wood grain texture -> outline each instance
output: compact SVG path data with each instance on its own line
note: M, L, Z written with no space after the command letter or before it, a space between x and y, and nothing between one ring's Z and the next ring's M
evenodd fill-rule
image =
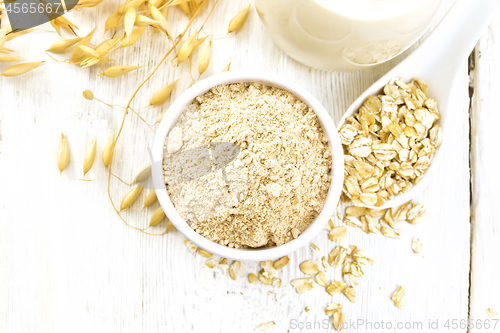
M497 109L496 95L500 88L497 78L500 71L498 60L500 53L500 46L497 41L497 37L500 30L500 13L494 19L487 33L483 34L476 48L474 55L475 64L473 81L471 81L474 91L471 109L471 168L472 176L471 191L472 195L471 210L472 232L472 247L470 305L470 318L481 321L482 325L476 325L469 332L485 332L500 331L499 316L495 322L487 314L487 309L491 308L500 311L500 287L497 282L500 277L500 267L496 264L500 255L500 232L495 211L496 204L498 197L496 190L500 185L500 181L496 175L498 171L497 165L498 159L491 151L498 151L497 141L495 137L498 131L496 125L500 120L500 115ZM485 327L485 323L489 323L492 328L496 323L496 330Z
M313 291L298 295L289 284L291 279L303 277L297 264L313 256L307 247L290 254L290 264L281 272L284 287L277 289L247 282L246 274L258 271L258 262L243 262L244 276L233 282L228 275L204 266L205 258L187 253L181 233L173 232L161 237L148 236L126 226L119 220L108 202L105 178L90 183L60 179L56 163L59 136L62 131L68 135L72 159L62 178L81 177L86 143L96 134L98 139L98 154L89 179L104 173L100 155L111 130L119 127L123 110L84 100L80 94L86 88L108 103L125 105L135 89L167 50L168 44L162 36L156 34L152 40L144 39L130 48L113 53L114 64L141 65L145 67L119 80L97 76L103 68L82 69L51 61L41 68L17 78L0 78L0 267L0 331L9 333L28 332L254 332L259 324L275 321L277 325L268 332L332 332L331 323L324 326L326 302L341 302L348 321L392 322L393 329L351 329L347 332L419 332L414 328L394 329L396 323L422 323L424 333L430 320L467 319L469 307L470 230L468 76L465 62L454 88L454 131L444 135L451 142L438 177L415 201L427 205L427 212L422 224L405 227L400 240L388 239L380 235L369 236L352 228L348 228L348 239L343 245L355 245L371 254L376 262L360 281L356 303L352 304L342 295L331 297L316 284ZM303 85L321 101L336 122L357 96L409 53L372 70L349 73L335 73L313 70L296 62L281 52L268 37L253 9L248 21L240 32L214 43L214 59L204 76L217 73L232 56L232 69L262 69L282 75ZM130 113L117 146L114 170L128 181L148 161L147 149L155 136L138 118ZM180 77L174 98L191 84L186 64L175 68L165 63L159 71L143 88L132 105L136 108L147 105L152 94L160 87ZM55 33L37 31L12 42L9 46L30 60L47 59L42 51L59 38ZM109 1L95 8L68 15L84 35L116 9L118 3ZM230 17L252 2L221 0L205 30L223 36ZM127 212L125 218L138 227L146 226L156 204L145 212ZM406 291L403 310L396 309L389 298L399 283ZM172 10L169 19L175 35L188 20L178 10ZM325 255L334 247L324 231L314 241ZM115 180L111 184L111 193L116 204L129 188ZM139 112L152 123L162 107L153 107ZM425 243L421 255L414 254L410 247L413 236ZM482 283L475 285L478 312L487 301L478 295L485 292ZM489 61L485 61L482 86L476 87L476 93L487 86ZM308 329L292 328L291 320L319 327ZM481 190L494 188L489 179L482 178ZM478 215L474 216L489 221L488 228L493 228L493 215ZM330 269L328 279L341 278L339 269ZM489 229L482 229L477 244L490 235ZM453 1L446 0L434 25ZM490 126L482 109L481 126ZM102 31L97 30L95 42L101 41ZM489 258L489 253L478 252L479 258ZM485 131L475 131L487 141ZM478 268L489 269L486 262ZM138 202L132 209L141 209Z

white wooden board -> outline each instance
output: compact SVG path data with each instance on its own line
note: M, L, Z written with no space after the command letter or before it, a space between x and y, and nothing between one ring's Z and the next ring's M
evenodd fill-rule
M392 329L349 328L348 332L430 332L429 321L438 321L442 332L446 320L467 319L469 313L470 221L469 124L468 71L464 62L454 89L454 130L444 135L451 142L438 177L415 201L427 205L426 216L420 225L405 227L401 239L395 240L349 228L347 245L353 244L370 253L376 262L360 282L356 303L352 304L342 295L331 297L317 285L313 291L298 296L290 285L290 280L302 276L297 264L313 257L307 247L290 255L290 262L281 275L284 287L277 289L247 282L246 274L258 271L258 262L243 263L245 276L234 282L226 275L217 274L204 265L205 258L187 253L181 233L173 232L161 237L148 236L126 226L119 220L108 202L105 178L89 183L60 179L56 159L60 132L68 134L72 158L64 178L81 177L83 157L87 143L94 134L98 139L98 156L89 177L97 177L105 171L100 161L101 153L111 129L119 127L123 110L84 100L80 94L86 88L108 103L125 105L132 93L167 50L168 44L158 35L153 40L145 39L129 49L114 53L115 64L147 66L119 80L96 76L102 68L86 70L52 61L41 68L18 78L0 78L0 297L0 332L16 333L21 332L254 332L259 324L275 321L277 325L269 332L332 332L323 310L327 302L341 302L348 320L392 324ZM477 281L472 284L471 313L483 318L487 307L498 306L498 289L494 289L496 297L491 296L490 288L498 278L498 269L490 266L493 256L490 249L499 253L495 237L493 208L497 183L492 157L483 153L495 148L494 135L494 89L499 72L493 63L499 47L494 37L500 26L495 23L479 48L489 55L476 63L475 93L482 98L474 101L473 158L473 196L482 193L475 203L473 268L478 270ZM354 99L405 56L365 72L335 73L313 70L296 62L281 52L268 36L254 10L241 32L215 42L213 62L205 75L217 73L232 56L232 69L256 68L276 73L302 84L322 102L336 122ZM148 160L146 148L152 144L154 134L131 113L115 153L118 159L114 169L128 181ZM173 96L177 96L191 84L185 63L176 69L165 63L156 75L143 88L133 104L137 108L147 105L153 91L177 78L181 78ZM12 42L9 46L30 60L47 59L43 51L59 37L53 32L37 31ZM95 8L68 15L84 35L116 9L117 3L110 1ZM231 17L251 1L221 1L205 29L222 37ZM405 309L396 309L389 298L399 283L406 289ZM145 226L157 204L146 213L130 212L124 216L136 226ZM314 241L325 255L334 247L323 232ZM110 189L116 203L129 188L114 180ZM188 21L180 12L171 11L174 34ZM421 255L414 254L410 247L412 237L419 237L425 246ZM162 107L154 107L139 112L152 123ZM340 271L331 268L328 279L340 278ZM453 1L447 0L438 18ZM403 329L395 329L397 323L403 323ZM8 66L0 63L0 71Z

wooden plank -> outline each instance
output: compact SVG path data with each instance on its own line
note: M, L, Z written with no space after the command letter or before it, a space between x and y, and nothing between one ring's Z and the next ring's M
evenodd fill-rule
M91 89L96 96L110 103L124 105L137 86L166 50L167 45L159 35L152 40L144 40L129 49L112 53L116 64L148 64L148 67L128 75L124 81L95 76L103 70L99 68L87 70L51 62L35 72L14 79L0 78L0 131L2 135L0 184L13 191L2 195L0 233L2 255L0 281L9 291L0 294L0 327L6 332L148 332L228 331L253 332L259 324L274 320L278 325L270 332L290 332L311 331L291 326L294 319L297 326L324 322L327 318L323 311L327 301L342 302L348 320L356 320L412 323L440 319L467 318L469 269L469 131L466 63L454 88L456 116L453 120L455 131L446 134L446 140L453 141L438 178L414 201L426 204L428 211L421 225L406 227L400 240L387 239L378 234L370 237L349 227L347 245L354 244L371 254L376 262L359 284L357 302L352 304L340 294L332 298L317 285L313 291L298 296L289 284L290 280L302 276L297 264L313 256L307 247L290 255L291 262L282 272L283 287L275 290L258 284L250 285L244 277L234 281L205 267L206 259L186 252L181 233L171 233L163 237L147 236L127 227L118 219L107 201L105 180L88 183L59 179L55 160L60 132L67 132L73 158L64 177L79 177L86 144L92 136L98 135L98 157L89 177L96 177L104 172L100 155L110 131L119 125L122 114L119 108L110 109L96 102L89 102L80 97L83 89ZM352 100L404 57L371 70L351 73L334 73L312 70L285 56L268 37L256 14L252 12L247 23L240 32L214 43L214 59L206 75L217 73L232 56L232 69L261 69L280 74L303 85L323 103L337 122ZM128 181L147 161L147 148L153 140L153 133L134 116L129 116L117 149L117 172ZM176 78L181 78L173 96L177 96L191 84L185 63L175 69L166 64L141 91L134 106L146 105L155 90ZM44 59L42 51L58 38L54 33L36 32L11 43L12 47L31 60ZM221 1L206 29L221 37L231 17L251 1ZM70 16L84 34L116 8L116 3L110 2L93 9L81 11ZM389 298L398 284L402 284L407 293L404 310L397 310ZM137 226L145 226L155 206L145 214L130 212L125 216ZM334 247L324 232L314 240L325 255ZM424 242L424 255L414 255L410 248L411 240L415 235ZM116 203L128 188L114 180L110 189ZM186 23L186 18L176 10L171 10L173 28ZM162 108L156 107L140 111L148 121L153 121ZM258 271L258 262L243 263L245 274ZM340 278L339 270L330 269L329 279ZM326 329L321 328L313 331L333 331L329 323ZM452 1L446 0L440 17ZM412 332L412 329L398 329L397 332ZM303 310L307 305L312 309L307 313ZM360 331L378 331L360 327Z
M472 180L471 189L472 197L471 210L472 232L471 284L470 297L470 315L476 325L469 332L491 332L500 330L499 316L494 320L487 315L487 309L492 308L500 312L500 287L498 283L500 276L500 269L496 263L500 254L500 231L495 212L498 196L496 190L500 185L500 181L496 175L498 171L497 165L498 160L493 152L498 151L497 143L495 138L498 131L496 125L500 120L500 114L498 113L496 97L500 87L497 78L500 72L500 67L497 60L500 55L500 46L496 39L500 32L499 14L494 17L488 32L484 34L476 48L474 56L475 66L473 73L473 87L474 91L471 110L471 168Z

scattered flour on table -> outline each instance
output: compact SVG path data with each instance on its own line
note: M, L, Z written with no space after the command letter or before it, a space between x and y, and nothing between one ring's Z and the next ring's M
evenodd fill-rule
M247 83L216 86L202 96L197 97L181 116L170 132L165 143L164 156L164 166L165 180L170 197L179 214L189 223L194 230L212 241L235 248L281 245L299 236L310 224L323 208L330 183L331 155L326 137L313 110L289 92L276 88L251 83ZM218 161L217 144L222 142L233 143L240 148L239 155L224 167ZM193 161L187 161L186 156L191 156ZM193 180L197 171L200 176Z

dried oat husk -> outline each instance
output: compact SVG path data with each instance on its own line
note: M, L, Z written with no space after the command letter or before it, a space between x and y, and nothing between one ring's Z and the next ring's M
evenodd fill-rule
M94 138L92 138L87 147L86 153L84 159L83 166L83 170L84 176L85 176L87 172L91 169L94 163L95 159L97 143L97 140L95 136Z
M146 198L143 204L143 209L152 205L153 204L157 201L157 197L156 194L155 189L151 189Z
M92 38L95 32L96 28L93 29L93 30L79 41L77 45L80 45L89 46Z
M155 226L162 222L166 216L161 206L157 209L156 209L151 218L150 222L149 227Z
M144 66L113 66L107 69L101 74L99 76L103 75L108 77L115 78L122 76L130 72L138 69Z
M95 49L95 50L99 55L101 57L108 55L111 50L124 38L120 36L121 37L117 37L107 40L105 40L98 45Z
M172 230L176 230L175 226L173 225L171 221L168 221L167 225L166 232L168 232Z
M245 22L248 16L251 5L250 5L241 11L235 16L233 18L230 22L228 28L228 33L231 33L241 28Z
M57 162L60 173L62 173L68 164L70 160L70 154L67 136L63 134L61 134L61 136L58 153L57 158Z
M103 163L106 168L110 165L113 156L115 144L115 131L114 128L107 142L103 152L102 159Z
M128 40L123 41L120 46L122 48L128 47L136 43L143 35L146 30L147 27L138 27L134 29L133 28L131 35Z
M124 197L121 202L120 207L120 211L121 211L131 206L136 200L141 192L142 192L143 188L139 186L134 186Z
M229 71L231 64L232 58L230 58L226 65L225 65L221 71L222 72L220 73L225 72Z
M6 55L0 54L0 62L9 62L20 61L24 61L25 59L15 56L10 55Z
M151 174L151 163L148 163L148 164L141 168L141 169L136 175L134 178L134 183L138 183L143 181L147 179Z
M46 61L38 61L36 62L28 62L15 65L8 68L1 74L0 75L7 77L12 77L24 74L43 65Z
M157 117L154 124L157 124L161 122L166 113L167 113L168 109L166 109L160 113Z
M174 87L178 80L178 79L173 82L155 92L150 101L150 105L156 105L160 104L164 102L169 98Z
M210 36L200 55L198 59L198 70L200 75L204 73L208 67L210 63L212 55L212 37Z
M127 41L130 39L135 22L137 14L134 8L129 8L126 12L124 19L124 27Z
M62 37L61 32L61 28L64 28L69 30L74 33L74 29L78 30L78 27L72 23L63 16L59 16L49 21L58 34Z

